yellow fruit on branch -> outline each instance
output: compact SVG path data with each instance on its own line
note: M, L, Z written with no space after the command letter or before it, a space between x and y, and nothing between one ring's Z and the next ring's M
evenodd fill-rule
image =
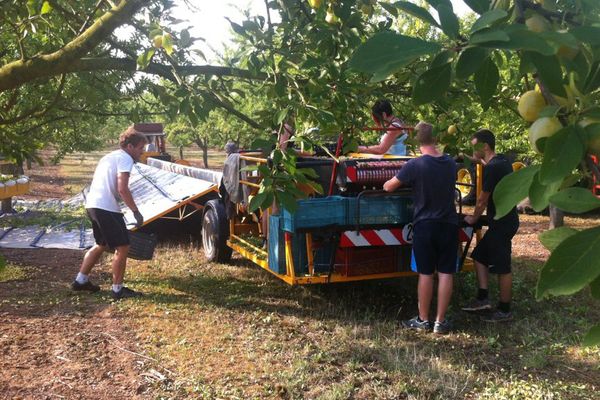
M331 3L330 2L327 12L326 17L325 19L328 24L332 24L333 25L338 23L339 22L339 18L336 16Z
M162 35L155 35L153 39L153 46L158 49L162 47L163 43L163 40Z
M360 8L363 14L364 14L368 16L372 15L373 9L372 5L368 4L362 4Z
M315 9L319 9L320 8L322 4L322 0L308 0L308 2L311 8Z
M447 133L451 135L452 135L456 134L457 130L457 129L456 125L450 125L447 130Z
M518 111L524 120L530 122L536 121L541 111L546 105L544 98L542 94L534 90L531 90L524 93L520 98L518 102Z
M549 22L543 17L540 15L536 14L526 20L525 23L529 30L540 33L549 30L550 26Z
M546 138L553 135L562 128L562 125L558 119L554 117L543 117L538 119L533 123L529 129L529 135L528 135L531 146L536 152L541 153L541 152L537 145L537 141L542 138Z

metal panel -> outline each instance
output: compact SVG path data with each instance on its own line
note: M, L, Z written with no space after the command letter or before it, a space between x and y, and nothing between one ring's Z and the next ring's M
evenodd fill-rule
M144 225L157 219L210 192L217 190L217 186L215 183L168 171L136 162L130 177L130 189L137 206L144 217ZM132 212L125 204L121 202L121 208L127 224L131 230L136 222Z

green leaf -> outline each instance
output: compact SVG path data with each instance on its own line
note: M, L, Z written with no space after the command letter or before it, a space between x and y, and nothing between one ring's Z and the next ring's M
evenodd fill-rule
M442 96L447 90L450 85L451 79L451 64L448 63L444 65L427 70L418 77L413 88L412 95L413 102L418 105L425 104Z
M554 117L557 115L561 108L561 106L555 105L551 105L544 107L540 112L538 118L545 117Z
M155 53L155 49L154 48L150 48L146 50L142 54L138 56L137 61L137 63L138 69L142 70L146 69Z
M350 67L355 70L361 72L374 75L371 81L380 81L417 59L423 56L437 53L440 49L440 45L419 39L390 32L383 32L377 34L360 46L354 53L350 61Z
M569 237L579 232L571 227L561 227L545 231L539 234L538 238L542 245L551 252L555 250L557 246Z
M540 173L540 183L546 184L559 181L571 173L579 163L583 155L585 148L580 138L585 136L584 132L578 132L583 129L575 124L567 127L563 128L547 139L544 148L544 156Z
M589 347L593 346L600 345L600 324L597 324L590 329L584 338L582 344L584 346Z
M539 53L545 55L553 55L556 53L556 49L552 46L539 34L531 31L521 25L508 25L502 30L509 38L508 42L505 40L480 42L482 46L499 49L516 50L527 50ZM472 38L479 35L479 32L472 36ZM474 43L472 39L470 43Z
M437 8L438 6L442 4L452 8L452 5L451 0L426 0L433 8Z
M267 197L267 192L259 192L251 199L248 208L251 213L259 208L266 209L270 204L265 207L263 207L263 203L264 203Z
M493 198L496 208L496 212L495 219L499 219L507 214L522 200L528 196L530 186L535 175L539 171L540 167L539 165L535 165L531 166L528 166L505 176L498 184L493 192Z
M441 66L449 62L455 53L453 52L455 51L447 50L442 50L434 57L429 67L429 68L433 68Z
M486 59L489 53L489 50L481 47L468 47L462 51L457 62L456 67L456 77L459 79L466 79L477 71L481 66Z
M583 88L584 93L590 93L597 89L600 85L600 61L595 61L592 65L588 74L585 81Z
M298 207L296 199L290 194L286 192L277 191L275 194L278 204L281 204L282 207L286 209L291 213L294 213L297 209Z
M557 193L562 183L561 181L557 181L547 185L542 184L539 180L539 171L534 177L531 185L529 191L529 197L532 207L535 211L539 212L543 210L548 206L550 197Z
M259 139L256 139L252 142L251 147L253 149L269 149L273 146L273 142L265 139L257 138Z
M600 276L599 276L591 283L590 284L590 288L592 296L596 299L600 300ZM1 266L0 269L1 271Z
M578 27L574 27L569 29L569 33L573 35L579 40L583 42L588 43L593 46L600 46L600 27L584 26L580 26Z
M180 47L184 48L189 46L192 42L192 40L189 32L187 29L183 29L180 33L180 37L178 43Z
M563 84L563 79L562 70L558 58L555 56L546 56L533 52L528 53L529 58L534 65L538 72L543 85L545 86L554 94L565 97L566 93Z
M575 293L589 284L600 275L600 239L600 226L580 231L567 238L556 247L541 270L537 286L536 298L541 299L551 295L569 295Z
M590 190L579 187L570 187L557 193L550 198L550 202L562 210L573 213L584 213L600 207L600 199L595 196Z
M488 0L463 0L464 3L474 11L478 14L482 14L484 13L489 9L490 5L490 1Z
M173 40L172 36L168 33L164 33L166 34L163 34L163 42L162 44L163 48L168 55L171 55L173 52Z
M380 4L382 7L383 8L395 17L398 17L398 11L396 7L394 7L394 5L387 3L380 3Z
M286 107L286 108L279 110L275 116L274 123L277 125L281 125L288 115L289 111L289 108Z
M52 11L52 7L50 3L48 1L44 1L40 12L41 15L44 15Z
M600 120L600 107L598 106L593 106L595 107L591 107L583 112L582 113L583 116L593 119Z
M485 12L472 26L471 29L471 33L473 33L483 29L491 27L494 23L508 16L508 14L506 11L499 9L496 9Z
M435 26L439 27L439 25L433 17L426 9L419 6L413 3L405 1L399 1L393 4L393 5L399 9L411 15L420 19L425 22Z
M490 57L488 57L477 71L474 78L476 90L480 98L481 103L484 109L486 110L492 97L496 92L500 77L498 69Z
M499 42L510 42L510 37L503 30L497 29L486 29L475 33L470 36L469 43L472 44L486 45L489 43L495 44ZM493 45L487 47L494 47Z
M458 38L459 32L459 22L457 17L454 13L451 6L444 4L440 4L436 7L442 28L442 30L449 38L454 39Z

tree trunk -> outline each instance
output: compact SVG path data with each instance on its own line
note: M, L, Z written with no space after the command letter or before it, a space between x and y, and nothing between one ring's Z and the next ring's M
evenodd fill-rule
M179 154L180 160L183 160L184 159L183 150L183 146L179 146Z
M549 212L550 220L549 229L553 229L555 228L562 227L564 224L564 212L553 205L549 205Z
M12 205L12 197L11 197L1 200L0 209L0 214L9 213L14 212ZM16 166L13 164L0 164L0 173L13 175L16 171Z
M203 160L204 168L209 168L208 163L208 140L201 139L197 139L194 141L202 151L202 156Z

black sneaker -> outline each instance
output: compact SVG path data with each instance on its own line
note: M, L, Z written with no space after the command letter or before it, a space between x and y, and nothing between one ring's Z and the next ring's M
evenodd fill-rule
M510 321L514 318L511 312L503 312L499 310L496 310L496 311L488 316L485 316L481 317L481 320L487 322L493 323L506 322Z
M82 284L74 280L71 284L71 289L74 291L88 291L94 293L94 292L98 292L100 290L100 286L94 284L90 281L89 280L86 282Z
M451 329L451 325L448 320L445 320L441 322L435 321L433 329L433 332L437 334L447 334L449 333Z
M491 310L492 308L491 304L489 299L485 299L481 300L477 299L475 299L466 305L461 308L463 311L472 312Z
M419 318L419 316L417 316L413 318L408 320L403 320L401 323L402 327L409 329L412 329L422 331L429 331L432 329L431 322L429 321L424 321Z
M140 297L144 295L140 292L135 291L126 287L122 287L121 291L116 292L111 290L111 293L114 300L120 300L126 298L131 298Z

